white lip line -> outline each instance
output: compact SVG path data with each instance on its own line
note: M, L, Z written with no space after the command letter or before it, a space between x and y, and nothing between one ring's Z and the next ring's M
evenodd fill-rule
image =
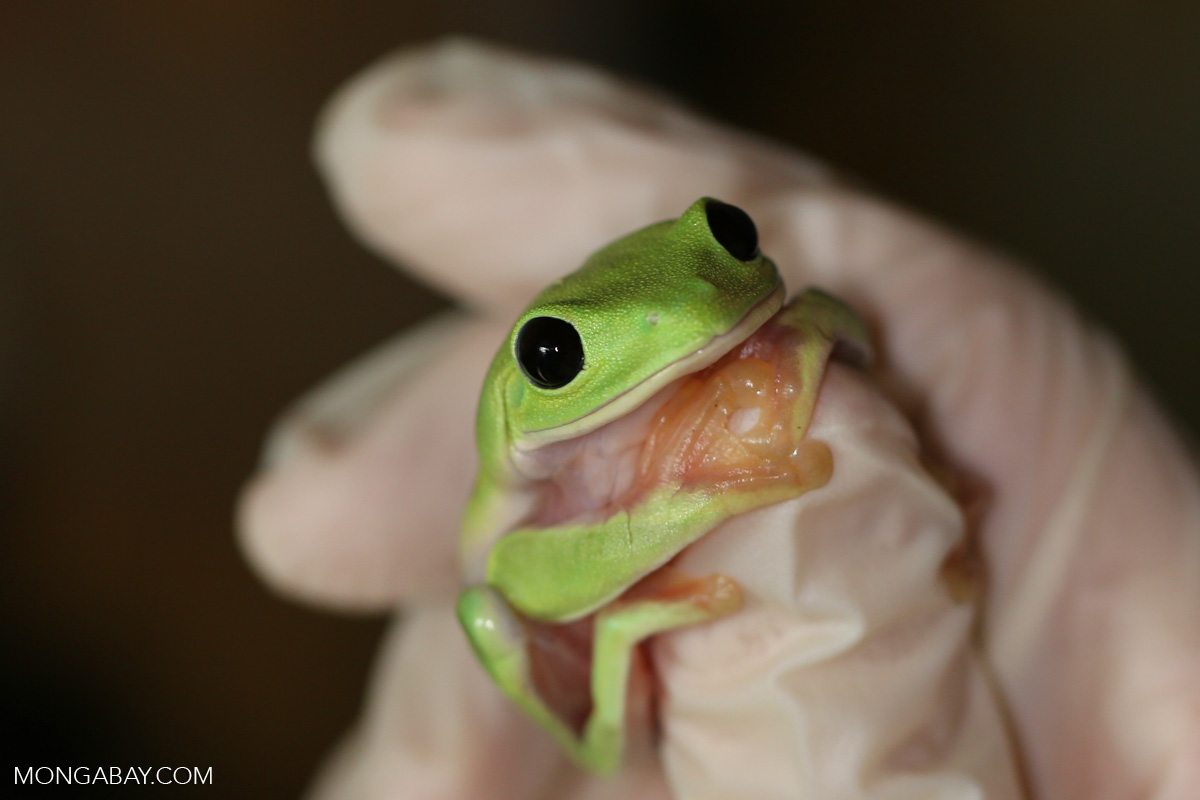
M714 336L698 349L664 367L582 417L553 427L535 430L526 434L526 444L531 441L538 442L531 447L516 446L522 451L531 451L550 444L583 435L601 427L607 420L599 425L574 435L548 441L537 441L554 432L571 428L595 417L622 400L649 387L653 389L641 401L648 400L657 391L675 379L699 370L715 362L747 338L771 317L766 317L740 336L744 329L762 307L770 304L786 291L781 281L772 292L753 306L734 326L725 332Z

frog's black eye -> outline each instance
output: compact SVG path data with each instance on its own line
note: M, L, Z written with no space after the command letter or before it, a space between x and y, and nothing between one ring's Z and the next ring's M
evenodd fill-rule
M567 385L580 373L584 365L584 353L582 341L577 331L570 323L556 317L536 317L527 321L517 334L515 350L518 364L528 380L536 386L547 389L556 389Z
M709 228L715 239L734 257L742 261L751 261L758 253L758 236L755 224L747 213L735 206L714 200L709 200L704 207Z

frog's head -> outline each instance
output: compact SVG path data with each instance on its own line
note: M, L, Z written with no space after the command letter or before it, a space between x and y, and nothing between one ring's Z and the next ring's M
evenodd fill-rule
M495 361L490 379L492 415L502 408L503 431L492 429L511 448L526 450L581 436L628 413L676 378L711 364L751 334L782 307L783 285L774 263L759 251L754 223L743 210L710 198L701 198L677 220L655 224L628 235L594 254L579 270L543 290L518 319Z

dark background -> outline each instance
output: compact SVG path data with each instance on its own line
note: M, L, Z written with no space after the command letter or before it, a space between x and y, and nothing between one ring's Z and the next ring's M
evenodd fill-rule
M286 402L343 362L446 302L360 250L336 222L307 158L313 115L336 86L390 48L456 31L588 60L665 87L714 115L808 149L899 198L1028 259L1123 339L1168 406L1193 430L1200 422L1200 387L1196 371L1200 188L1200 4L1136 2L790 3L773 6L644 0L305 3L264 0L75 3L8 1L0 5L0 716L4 751L19 765L212 765L217 785L206 793L226 798L282 798L298 794L318 759L354 717L380 621L334 617L273 598L240 562L231 537L231 507L270 419Z

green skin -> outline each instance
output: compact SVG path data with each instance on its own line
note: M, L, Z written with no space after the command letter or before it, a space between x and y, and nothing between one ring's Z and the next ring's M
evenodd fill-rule
M826 362L838 340L867 353L867 334L856 314L831 296L811 289L783 309L784 287L774 263L759 253L745 262L730 255L709 230L703 197L677 219L638 230L598 251L577 271L543 290L520 317L492 363L483 385L476 425L480 467L461 532L460 554L470 586L459 598L458 616L478 657L502 690L561 742L575 763L602 774L618 768L624 744L626 694L634 647L650 635L704 622L731 610L690 596L614 601L631 586L729 517L801 494L807 487L781 487L733 492L667 486L650 492L634 506L597 523L521 528L536 491L514 466L522 453L586 434L632 411L672 381L705 367L746 339L772 316L802 333L794 357L800 384L791 413L797 442L807 429ZM552 623L568 623L595 612L591 681L592 709L581 733L574 732L534 691L522 617ZM558 317L574 325L584 344L585 367L572 382L558 389L543 389L526 380L514 356L515 337L527 319L545 316Z

